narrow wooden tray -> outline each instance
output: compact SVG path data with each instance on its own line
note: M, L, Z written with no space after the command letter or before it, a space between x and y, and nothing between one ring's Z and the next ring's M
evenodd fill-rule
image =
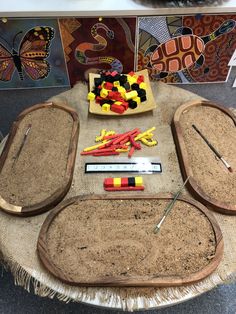
M213 272L217 267L223 255L223 243L222 234L218 224L213 215L201 204L195 200L182 197L178 199L179 205L175 205L158 234L153 233L155 224L163 213L163 206L172 199L172 194L159 194L154 196L140 195L130 197L123 195L104 195L76 197L61 203L48 215L41 229L38 240L37 247L38 256L47 270L60 280L71 285L87 286L180 286L193 283L201 280ZM214 242L214 254L207 261L206 265L195 272L184 275L180 272L172 275L161 274L156 271L156 266L150 266L152 262L161 263L165 266L165 261L160 261L156 254L169 254L172 240L177 242L172 258L167 261L171 264L175 258L175 252L185 249L184 255L179 263L181 270L186 269L185 261L189 259L190 266L194 260L193 254L197 254L195 245L207 245L207 255L211 255L208 243ZM135 265L129 264L131 271L133 267L143 267L144 273L136 275L130 273L126 276L122 273L115 276L96 274L104 267L106 272L110 265L120 265L128 255ZM85 280L76 279L70 273L61 263L61 253L70 267L73 263L72 269L76 272L82 267L81 274L91 274L98 253L104 259L102 263L98 262L98 270L92 278ZM93 250L94 245L98 247L92 258L84 261L85 265L79 260L86 249ZM147 246L152 246L151 253L146 257L144 252ZM161 208L154 206L152 202L164 202ZM209 237L203 235L204 228L211 231ZM194 221L193 217L197 217L204 223L200 225ZM164 247L158 249L152 245L160 245L160 242L164 243ZM118 203L113 203L114 209L107 209L110 203L114 201ZM93 203L87 204L89 210L85 211L85 205L82 201ZM96 235L98 231L103 240L99 242ZM185 211L184 205L188 212L194 216L188 218ZM73 256L67 251L69 248L77 255ZM137 202L127 207L125 202ZM102 208L101 201L109 202ZM95 216L99 215L98 222L94 223ZM103 217L105 211L109 212L109 216ZM63 236L69 240L70 244L63 240ZM154 270L151 274L148 270L149 266ZM127 224L124 231L119 228ZM110 254L114 254L114 259L110 260ZM184 232L182 238L178 232ZM91 265L86 269L87 261ZM86 247L84 241L90 242ZM191 252L187 251L185 247L189 247ZM77 207L82 205L82 211ZM194 234L191 240L189 234ZM83 225L82 219L87 220ZM130 247L126 242L131 241ZM209 241L210 236L215 239ZM174 224L180 222L180 226ZM105 244L105 250L101 250ZM112 233L116 228L117 232ZM148 239L143 240L147 235ZM141 244L139 248L138 240ZM53 246L57 252L55 254ZM117 250L117 241L119 242Z
M49 102L35 105L23 111L17 118L13 124L7 140L0 158L0 175L5 177L5 182L2 182L2 190L0 190L0 208L8 213L21 216L29 216L39 214L50 209L63 199L70 187L72 180L74 166L77 146L79 127L79 123L77 113L67 106L62 106ZM27 175L29 179L32 174L32 167L38 167L33 165L36 160L44 159L44 165L50 161L45 159L45 149L51 149L51 156L53 156L53 162L57 163L57 158L58 154L66 154L65 159L61 173L57 172L57 177L55 174L55 181L57 181L59 176L63 176L63 184L56 189L49 190L44 199L36 202L32 201L30 205L26 203L22 200L21 204L17 203L21 196L21 178L23 175L27 183ZM70 136L64 147L66 147L66 151L61 151L58 144L59 150L54 152L52 147L53 141L58 139L50 138L50 135L44 134L44 143L46 143L46 148L42 148L42 142L40 142L40 133L38 129L34 127L33 114L40 114L40 110L48 110L55 111L55 124L51 127L51 123L47 126L45 121L40 121L41 125L41 129L45 127L52 128L56 125L58 129L62 127L56 124L58 111L62 115L66 117L63 113L69 114L67 118L70 124L70 130L67 132ZM16 198L15 202L8 201L4 194L11 196L11 180L17 180L20 191L13 191ZM25 131L31 123L31 129L19 156L16 163L14 160L15 157L20 150L20 147L23 141ZM49 173L50 178L45 175L45 182L40 184L35 183L35 189L39 191L45 183L53 177L53 173ZM27 156L31 146L37 155L32 156L32 160L28 160ZM27 166L23 164L17 165L23 153L26 157ZM37 169L33 171L40 177L41 169ZM3 183L8 184L5 191ZM14 140L17 144L17 147L14 147ZM30 187L26 185L25 191ZM37 143L41 143L41 145L37 146ZM34 191L35 196L38 193ZM21 127L23 130L19 131Z
M202 188L201 182L197 181L196 174L194 176L193 169L193 164L191 164L186 145L184 138L184 134L185 130L181 126L180 120L182 115L187 112L195 108L200 106L206 108L214 108L218 110L228 117L236 127L236 119L234 115L231 111L226 108L214 103L207 101L202 101L196 100L184 104L177 109L174 115L172 123L172 131L176 146L181 169L184 180L189 176L190 178L186 186L194 197L198 200L204 204L209 208L225 214L236 214L236 204L228 202L227 203L223 197L213 197ZM209 156L202 156L202 162L205 162L206 165L210 163L213 158L216 163L216 157L212 151L208 148L207 148L212 159L210 161ZM222 161L218 160L219 167L221 167L222 175L227 175L226 172L228 172L228 175L235 176L235 170L231 175L227 170L221 162ZM207 147L204 142L196 132L194 136L199 137L199 140ZM214 172L213 174L213 178L215 185L220 184L214 178ZM196 151L200 157L201 151L197 151L196 147ZM205 127L208 128L212 126L206 124ZM232 146L235 147L236 143L231 143ZM235 167L235 161L229 161L233 162ZM226 135L223 133L222 137ZM220 188L226 188L223 186ZM221 153L224 154L222 151L221 149ZM211 142L209 138L207 139ZM217 126L220 128L220 125ZM203 119L204 122L204 116Z

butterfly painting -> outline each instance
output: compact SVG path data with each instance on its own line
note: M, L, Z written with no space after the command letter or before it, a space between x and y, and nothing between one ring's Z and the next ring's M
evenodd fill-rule
M41 80L47 77L50 71L50 65L47 59L49 55L49 49L52 41L54 37L54 28L47 26L35 26L35 27L26 32L21 41L19 45L19 49L16 49L15 44L16 39L19 34L22 34L22 31L16 34L13 39L12 49L6 48L6 44L10 47L12 46L4 39L0 36L0 81L6 82L11 80L14 73L16 70L18 72L20 80L23 80L25 73L31 80Z

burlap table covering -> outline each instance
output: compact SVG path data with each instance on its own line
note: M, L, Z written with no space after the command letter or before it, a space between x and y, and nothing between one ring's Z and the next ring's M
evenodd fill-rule
M119 309L132 310L147 308L158 308L178 303L196 296L215 287L216 285L234 280L236 272L236 240L234 236L236 216L228 216L216 213L214 214L221 228L223 234L225 247L223 260L217 270L207 278L196 284L184 287L158 288L83 288L66 285L52 277L42 266L37 256L36 245L40 228L48 213L34 217L26 218L14 217L0 211L0 250L4 264L10 269L14 276L16 284L21 285L29 291L31 286L34 293L43 296L51 297L55 296L64 301L74 300L106 307L111 307ZM183 103L195 99L201 99L201 97L179 88L161 83L152 83L152 88L158 107L153 111L138 115L109 117L93 115L88 113L88 103L86 99L87 91L87 86L79 82L75 87L68 91L49 99L60 104L64 103L75 108L79 115L80 121L80 131L76 162L72 186L66 198L77 195L88 194L103 194L103 178L108 176L104 174L84 174L84 167L86 161L104 161L101 159L81 157L79 153L84 147L92 145L95 137L103 127L121 132L137 127L143 130L156 125L155 134L158 140L158 146L151 148L144 148L135 155L153 158L159 157L162 163L163 174L144 175L145 193L175 192L183 183L170 127L170 122L177 107Z

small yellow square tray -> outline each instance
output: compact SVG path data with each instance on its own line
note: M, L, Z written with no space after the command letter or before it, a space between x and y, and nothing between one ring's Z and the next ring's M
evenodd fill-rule
M90 101L89 108L89 112L94 114L103 115L110 115L114 116L117 115L119 116L136 114L152 110L156 108L156 103L154 99L149 79L148 72L147 70L142 70L135 73L138 75L143 75L144 77L144 82L145 82L147 86L146 93L147 100L138 105L137 108L133 109L128 108L123 114L118 114L112 111L104 112L99 104L94 101L94 100ZM92 91L94 88L94 79L100 77L100 74L89 73L89 91Z

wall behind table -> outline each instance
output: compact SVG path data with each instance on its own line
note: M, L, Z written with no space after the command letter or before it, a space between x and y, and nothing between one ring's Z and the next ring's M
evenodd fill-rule
M155 80L161 80L168 83L196 83L223 82L227 80L229 69L228 63L236 47L236 15L208 15L198 14L193 16L168 16L94 18L38 19L9 19L0 21L0 89L4 89L73 86L77 81L88 80L88 72L99 72L108 70L126 73L132 70L148 68L151 78Z
M110 18L92 18L42 19L11 19L0 21L0 130L5 134L9 131L9 127L20 111L36 103L43 101L52 96L73 86L79 80L87 80L89 72L99 72L103 70L116 70L124 72L148 68L151 79L172 83L184 84L193 83L224 82L228 79L230 68L227 64L236 48L236 30L235 25L236 15L208 15L198 14L193 16L166 16ZM212 96L224 94L225 82L218 93L218 88L203 86L198 87L200 92L206 90L215 90ZM50 39L46 37L47 33L38 32L38 27L48 27L54 31ZM196 41L205 43L197 53ZM175 66L175 71L170 67L168 72L165 67L172 62ZM231 90L228 85L227 96L232 98L230 94ZM22 78L18 75L20 67L22 72ZM165 53L165 56L159 57L159 53ZM162 64L164 71L160 71L160 64ZM184 66L184 60L191 60L186 64ZM13 53L19 57L13 57ZM198 90L197 85L194 91ZM179 46L184 43L184 47ZM187 89L191 89L188 84Z

